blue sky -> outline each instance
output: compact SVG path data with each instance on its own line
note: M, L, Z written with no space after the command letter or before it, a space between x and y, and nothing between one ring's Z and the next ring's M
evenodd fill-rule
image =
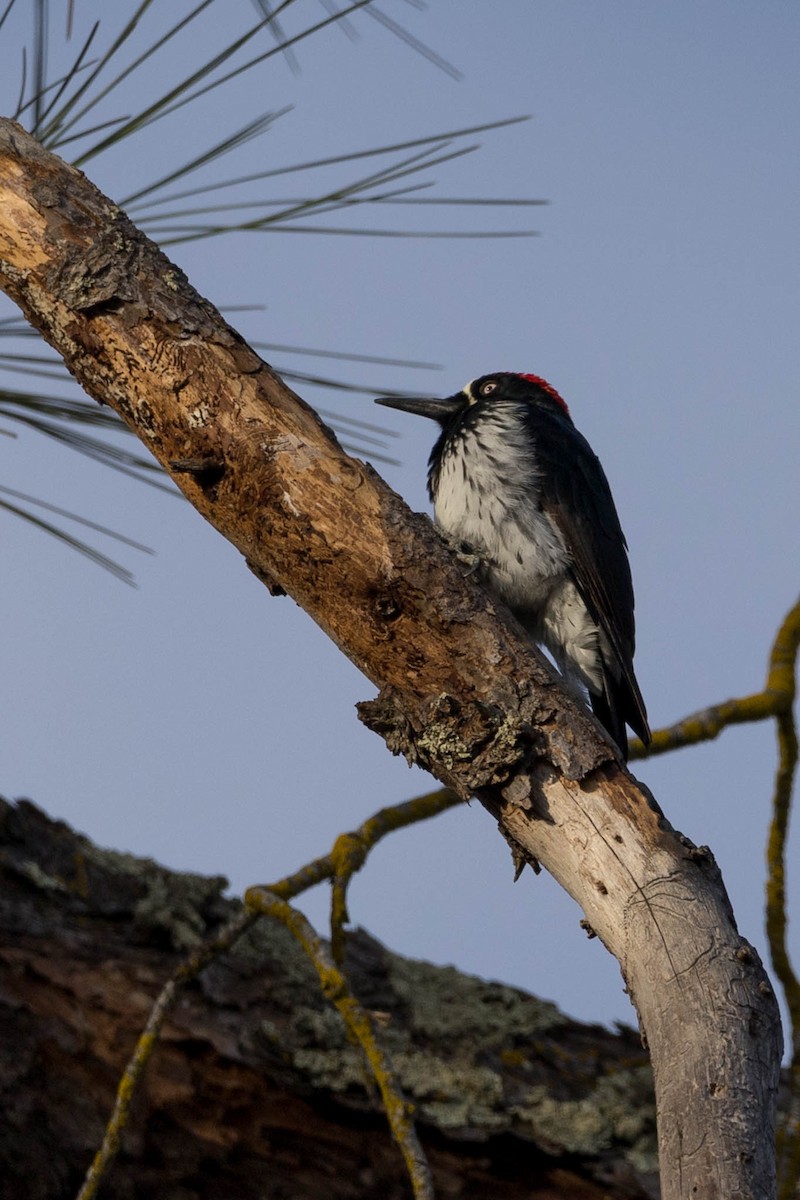
M87 165L89 176L118 199L267 108L295 107L224 170L239 174L527 113L533 120L480 137L481 150L429 173L437 195L539 197L549 205L521 211L396 209L363 219L410 227L536 229L532 239L417 241L289 234L239 235L174 248L173 255L214 303L266 305L231 318L248 338L437 363L439 371L352 364L342 373L380 393L395 386L446 395L474 376L497 369L537 372L557 386L606 467L628 539L637 595L637 671L654 727L762 685L771 638L798 593L798 167L800 10L796 4L674 0L668 5L556 0L414 6L388 0L383 7L463 73L456 82L364 16L354 19L358 41L329 29L299 47L299 76L279 57L195 109ZM188 507L26 433L0 442L6 484L93 517L154 548L153 558L122 554L140 584L133 592L55 543L0 513L6 584L2 594L2 792L30 798L99 841L176 867L229 876L233 890L277 878L318 854L377 808L429 789L430 779L396 760L356 719L353 705L374 691L289 599L271 600L235 552ZM615 961L580 931L578 908L545 875L513 884L509 850L475 803L385 841L353 884L350 915L394 949L524 986L588 1021L634 1020ZM775 762L774 730L768 725L726 731L716 743L637 767L675 826L718 855L742 932L763 950L764 847ZM427 510L424 480L431 428L383 409L376 418L400 434L386 478L417 510ZM195 25L172 59L145 72L144 86L156 93L169 71L212 50L255 10L229 0ZM14 77L2 104L14 107L23 14L0 34L0 79ZM305 398L351 416L376 419L367 396L304 389ZM310 181L288 178L260 191L289 197ZM78 0L79 31L109 6ZM274 365L314 370L318 362L275 352ZM328 893L322 888L304 904L323 923ZM790 896L799 868L795 834L790 865ZM315 20L324 9L299 0L295 8ZM159 27L159 4L139 36Z

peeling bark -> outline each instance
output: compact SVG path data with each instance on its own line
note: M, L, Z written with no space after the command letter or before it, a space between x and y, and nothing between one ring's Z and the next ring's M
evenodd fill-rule
M738 934L714 857L675 834L645 787L628 773L590 715L573 703L510 615L461 570L426 518L411 513L370 467L345 455L328 429L189 285L180 271L77 171L46 152L17 126L0 122L0 284L60 354L88 394L114 407L170 473L196 508L242 552L259 578L294 597L380 690L378 699L361 706L361 715L395 753L403 753L463 796L478 795L523 855L544 865L580 903L590 926L618 958L649 1046L656 1079L663 1198L769 1197L774 1191L774 1113L781 1040L777 1005L757 954Z

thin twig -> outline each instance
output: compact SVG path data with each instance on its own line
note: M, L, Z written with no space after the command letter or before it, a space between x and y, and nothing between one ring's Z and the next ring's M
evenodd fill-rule
M629 756L631 760L649 758L681 748L713 740L727 727L735 724L761 721L776 715L776 698L768 690L750 695L731 699L695 712L673 725L653 732L651 744L646 749L638 738L630 741Z
M146 1066L156 1045L164 1021L174 1005L181 986L195 978L204 967L235 943L242 934L255 923L259 914L247 909L241 909L215 936L201 945L183 962L160 992L152 1008L145 1027L138 1039L133 1053L119 1081L114 1108L103 1139L77 1196L77 1200L93 1200L119 1149L121 1138L126 1127L131 1105Z
M789 1106L777 1138L778 1183L778 1200L789 1200L797 1195L797 1186L800 1179L800 983L791 963L787 946L786 847L794 779L798 760L798 740L794 714L796 660L800 643L800 601L785 618L773 645L766 689L775 699L779 758L774 787L772 814L767 850L768 871L766 905L766 927L772 965L783 989L791 1025L792 1057L789 1070Z
M393 829L425 819L460 803L460 799L446 788L424 795L398 806L381 810L368 820L355 832L342 834L336 841L328 857L334 864L331 899L330 934L331 952L334 960L340 967L344 960L345 938L344 926L348 923L347 890L353 875L363 866L369 852L378 840Z
M323 994L338 1010L348 1031L361 1045L378 1086L393 1136L403 1155L416 1200L433 1200L434 1195L429 1165L416 1133L412 1116L412 1107L403 1095L388 1054L377 1040L370 1016L351 992L345 976L336 964L327 946L302 913L267 889L251 888L248 893L250 907L281 922L293 935L316 969Z

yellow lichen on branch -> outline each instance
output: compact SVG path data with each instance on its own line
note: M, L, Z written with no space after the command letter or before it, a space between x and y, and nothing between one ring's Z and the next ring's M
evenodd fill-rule
M404 1158L416 1200L433 1200L433 1190L429 1167L414 1127L411 1106L404 1098L388 1055L377 1039L370 1017L351 992L345 976L334 961L327 946L302 913L265 888L251 888L248 893L248 904L251 909L279 921L290 931L306 954L317 972L322 992L340 1014L349 1033L361 1046L380 1091L383 1104L394 1137Z
M165 1020L175 1003L181 986L196 978L202 969L235 943L257 918L255 913L243 909L210 939L197 947L162 988L151 1009L146 1025L138 1039L133 1053L118 1083L115 1104L100 1146L90 1166L76 1200L94 1200L118 1152L121 1138L128 1121L131 1105L147 1065L157 1044Z
M773 968L781 983L790 1017L792 1049L789 1109L777 1134L779 1200L789 1200L796 1196L800 1177L800 982L790 960L787 944L788 921L785 870L786 848L794 780L798 761L798 740L794 714L796 690L796 665L800 636L800 601L787 615L776 637L772 650L766 690L774 699L779 758L774 787L772 812L767 849L768 872L766 906L766 926Z

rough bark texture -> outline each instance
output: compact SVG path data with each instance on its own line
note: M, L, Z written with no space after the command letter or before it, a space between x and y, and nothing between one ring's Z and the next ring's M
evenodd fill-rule
M675 834L648 793L623 769L590 716L572 704L511 617L463 575L426 520L411 513L369 467L344 455L330 432L189 286L182 274L76 171L45 152L17 126L0 124L0 283L59 352L87 392L114 407L166 467L201 513L240 549L258 575L292 595L380 689L379 699L362 706L362 717L396 753L404 753L464 796L477 793L524 855L540 860L582 904L590 925L619 960L651 1050L657 1083L663 1198L768 1197L774 1188L774 1109L781 1041L777 1006L756 953L738 934L714 859Z
M238 902L222 898L223 879L170 873L151 862L99 849L25 802L13 807L0 799L0 1196L9 1200L65 1200L75 1194L110 1113L116 1081L147 1015L148 1006L185 951L230 916ZM364 1200L404 1200L410 1193L407 1176L357 1049L348 1042L338 1016L321 996L314 971L284 928L264 921L185 993L164 1032L116 1164L101 1195L183 1200ZM657 1193L655 1109L648 1059L633 1031L611 1032L567 1020L554 1006L511 988L394 955L363 932L348 938L348 972L362 1001L381 1014L382 1037L391 1052L404 1089L414 1101L439 1196L527 1200L646 1200Z

